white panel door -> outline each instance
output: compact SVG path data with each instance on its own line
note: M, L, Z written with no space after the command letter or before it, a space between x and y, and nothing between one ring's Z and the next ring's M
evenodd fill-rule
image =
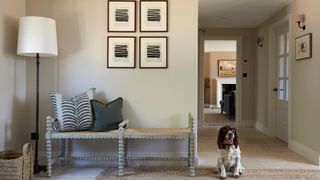
M278 30L277 37L277 76L276 74L277 80L277 88L273 89L277 92L276 109L276 123L277 121L276 133L277 137L286 142L288 142L288 100L289 102L288 96L289 80L288 76L289 76L288 72L289 62L290 61L289 57L290 47L289 49L288 30L288 25L286 24L285 26Z

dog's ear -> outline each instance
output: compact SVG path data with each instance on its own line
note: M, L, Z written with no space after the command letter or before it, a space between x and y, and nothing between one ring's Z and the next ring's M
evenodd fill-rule
M223 132L223 127L219 129L218 137L217 142L218 148L220 149L224 149L225 148L224 145L225 136Z
M239 139L238 134L236 129L234 127L234 132L235 136L234 139L234 143L233 143L236 149L237 147L238 149L239 143Z

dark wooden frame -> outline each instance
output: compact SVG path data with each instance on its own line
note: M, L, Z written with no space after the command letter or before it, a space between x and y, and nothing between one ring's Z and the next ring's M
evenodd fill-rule
M168 67L168 37L166 36L140 36L139 39L139 68L144 69L167 69ZM166 52L165 59L166 57L165 61L166 65L163 67L142 67L141 64L141 40L142 38L155 39L165 38L166 42Z
M312 58L312 33L308 33L308 34L303 35L296 38L295 41L295 59L298 60L302 60ZM297 55L297 41L299 38L306 37L304 36L309 36L309 40L310 54L308 57L301 58L297 58L296 53Z
M236 64L237 65L237 64L236 60L230 59L220 59L222 60L218 60L218 77L236 77L236 72L235 75L229 75L231 76L226 75L228 76L224 75L220 75L220 62L225 61L223 62L230 61L234 61ZM236 68L237 71L237 66Z
M119 68L128 69L135 69L136 67L136 37L134 36L108 36L107 39L107 68L114 68L121 69ZM109 39L112 38L132 38L134 39L134 43L132 44L134 44L133 51L134 55L133 56L134 60L133 58L133 67L129 66L131 67L110 67L109 64Z
M116 0L108 0L107 9L108 9L107 14L107 26L108 32L126 32L124 33L129 32L136 32L137 23L136 12L137 7L136 3L137 5L136 1L132 0L120 0L122 1ZM129 31L117 30L110 30L109 21L110 21L109 18L110 8L109 10L110 6L110 2L126 2L130 3L128 2L134 3L134 30L130 31L132 30Z
M140 0L139 5L139 9L140 13L139 14L139 18L140 22L139 20L140 26L140 32L168 32L169 24L169 15L168 0L158 0L154 1L150 0ZM141 7L141 3L143 2L165 2L166 4L166 30L142 30L142 18L141 14L142 12Z

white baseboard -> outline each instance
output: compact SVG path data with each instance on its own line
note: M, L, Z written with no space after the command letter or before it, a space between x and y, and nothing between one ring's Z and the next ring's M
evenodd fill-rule
M298 142L293 140L289 140L289 149L293 150L295 152L300 155L309 160L313 163L319 166L320 166L320 153L315 151L304 145L303 145Z

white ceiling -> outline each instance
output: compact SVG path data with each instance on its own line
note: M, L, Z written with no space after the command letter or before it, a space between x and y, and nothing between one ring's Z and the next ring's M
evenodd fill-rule
M249 28L256 27L266 20L271 16L292 2L294 0L199 0L199 28Z

